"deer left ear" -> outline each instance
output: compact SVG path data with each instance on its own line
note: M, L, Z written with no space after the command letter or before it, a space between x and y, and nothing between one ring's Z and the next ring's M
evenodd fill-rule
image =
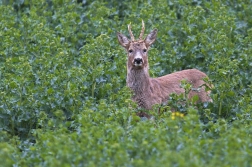
M159 30L155 29L149 34L148 34L144 41L145 41L146 46L149 47L153 42L154 44L155 39L156 41L157 31Z
M128 47L130 42L126 36L118 32L117 35L118 40L121 45L125 48L127 49L127 47Z

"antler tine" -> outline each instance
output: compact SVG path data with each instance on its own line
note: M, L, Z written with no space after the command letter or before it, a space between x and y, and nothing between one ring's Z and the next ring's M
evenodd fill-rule
M131 40L134 41L134 39L135 41L134 36L131 30L131 22L128 26L128 30L130 34Z
M142 28L139 38L139 40L142 40L142 36L143 38L145 27L143 19L142 22Z

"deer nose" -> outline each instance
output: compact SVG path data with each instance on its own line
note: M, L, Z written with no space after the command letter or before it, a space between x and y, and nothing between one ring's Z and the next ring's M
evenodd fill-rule
M143 62L142 58L135 58L134 60L134 64L138 64L138 65L143 63Z

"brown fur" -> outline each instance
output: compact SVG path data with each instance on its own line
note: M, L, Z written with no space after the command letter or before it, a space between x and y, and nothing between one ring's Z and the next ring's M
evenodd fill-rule
M148 109L152 109L153 105L167 102L171 93L179 94L184 93L184 89L180 88L180 83L182 80L186 80L191 83L193 88L200 88L204 83L203 78L207 77L206 74L196 69L192 69L180 71L160 77L156 78L150 78L148 70L148 58L147 53L150 46L155 40L157 35L157 31L155 28L143 41L142 39L130 41L127 37L120 33L119 32L117 36L120 44L125 48L128 53L127 70L127 86L134 92L133 99L141 108ZM205 92L204 86L198 91L190 91L189 98L196 94L198 95L201 102L212 101L208 94L211 92ZM142 64L135 63L136 58L141 58ZM134 38L129 25L129 30L132 38ZM144 30L144 23L143 28Z

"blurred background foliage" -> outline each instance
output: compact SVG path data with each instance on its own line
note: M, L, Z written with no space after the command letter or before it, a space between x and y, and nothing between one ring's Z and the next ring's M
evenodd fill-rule
M154 166L250 166L252 157L252 146L250 140L252 130L251 126L252 94L252 0L225 1L177 0L129 0L125 1L81 0L74 1L70 0L0 0L0 136L0 159L5 159L4 166ZM208 74L211 81L215 86L211 95L214 102L210 104L183 106L188 115L182 117L174 115L168 110L161 116L155 115L157 110L151 111L155 116L155 120L149 121L141 120L136 115L137 107L130 99L131 93L126 86L126 53L118 44L116 33L121 32L128 36L127 25L132 22L132 32L136 35L140 33L142 18L146 25L146 34L154 28L158 28L158 37L149 53L150 75L156 77L184 69L196 68ZM170 103L174 106L179 105L178 101L182 97L173 97Z

